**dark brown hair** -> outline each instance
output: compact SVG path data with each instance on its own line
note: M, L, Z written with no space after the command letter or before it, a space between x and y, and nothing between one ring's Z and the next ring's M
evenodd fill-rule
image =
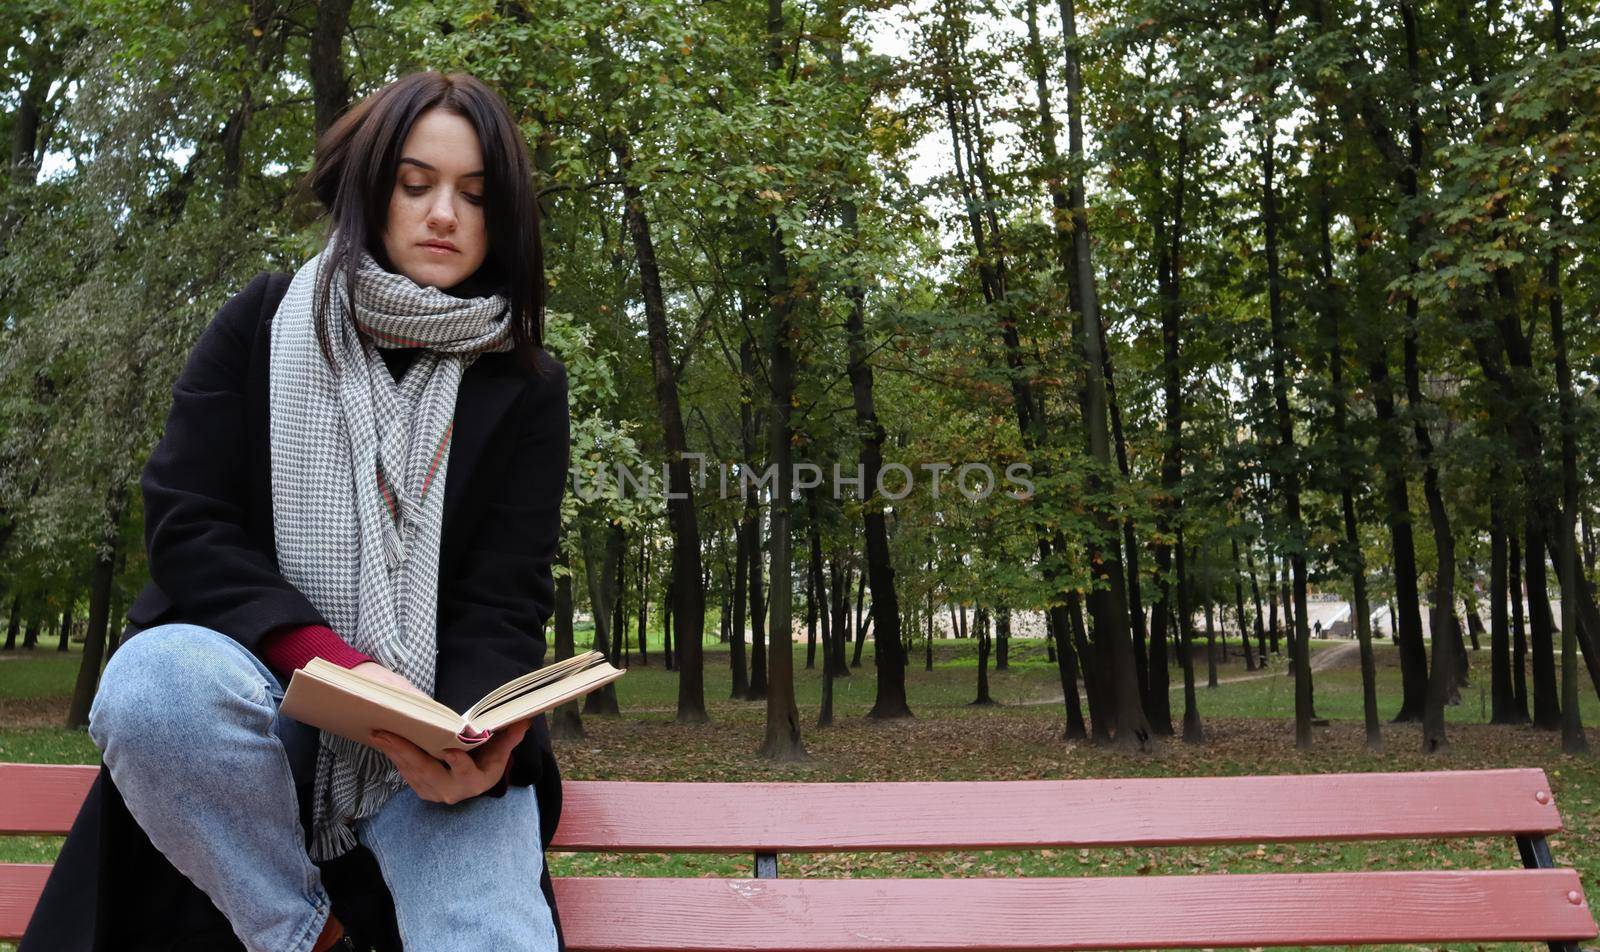
M364 98L328 127L317 143L313 168L301 183L329 212L326 241L338 234L314 294L315 323L322 352L332 362L331 336L327 323L332 274L345 272L347 300L354 300L354 264L367 247L382 266L390 267L381 245L403 145L419 115L437 107L461 116L475 127L482 151L488 255L480 269L457 287L470 286L475 297L500 292L509 300L513 348L525 364L537 370L536 355L543 345L545 275L540 218L526 145L501 96L469 74L422 71L403 76Z

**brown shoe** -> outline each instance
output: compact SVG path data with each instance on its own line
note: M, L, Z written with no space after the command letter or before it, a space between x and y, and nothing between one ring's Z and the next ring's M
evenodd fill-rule
M312 948L311 952L328 952L332 950L353 948L353 945L346 936L342 923L330 912L323 928Z

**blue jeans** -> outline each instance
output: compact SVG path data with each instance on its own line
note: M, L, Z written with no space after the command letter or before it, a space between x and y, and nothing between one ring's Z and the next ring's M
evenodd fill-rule
M330 913L330 899L307 852L294 786L314 773L317 731L277 713L285 688L256 656L233 638L201 626L172 623L141 632L119 648L109 662L91 709L89 730L129 811L158 850L213 901L250 952L308 952ZM357 839L373 853L395 904L397 923L405 949L426 952L479 952L484 949L552 952L558 947L553 918L539 886L542 867L537 804L532 786L510 786L502 798L478 797L451 806L422 800L408 787L391 798L377 814L356 823Z

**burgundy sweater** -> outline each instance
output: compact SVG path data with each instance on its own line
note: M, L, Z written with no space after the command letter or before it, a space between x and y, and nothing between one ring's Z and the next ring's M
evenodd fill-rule
M287 626L268 633L260 644L261 652L268 666L285 678L314 658L318 656L349 670L362 663L375 660L354 648L330 628L320 625L305 626ZM378 351L397 381L401 378L418 352L416 348L389 348ZM512 759L508 757L505 770L497 784L480 795L499 797L506 792Z

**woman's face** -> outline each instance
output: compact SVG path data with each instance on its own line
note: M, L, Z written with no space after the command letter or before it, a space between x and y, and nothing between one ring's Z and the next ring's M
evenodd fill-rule
M487 257L487 234L484 215L484 177L479 139L472 124L461 116L436 107L418 116L403 146L390 203L383 245L391 265L418 285L449 289L475 273Z

